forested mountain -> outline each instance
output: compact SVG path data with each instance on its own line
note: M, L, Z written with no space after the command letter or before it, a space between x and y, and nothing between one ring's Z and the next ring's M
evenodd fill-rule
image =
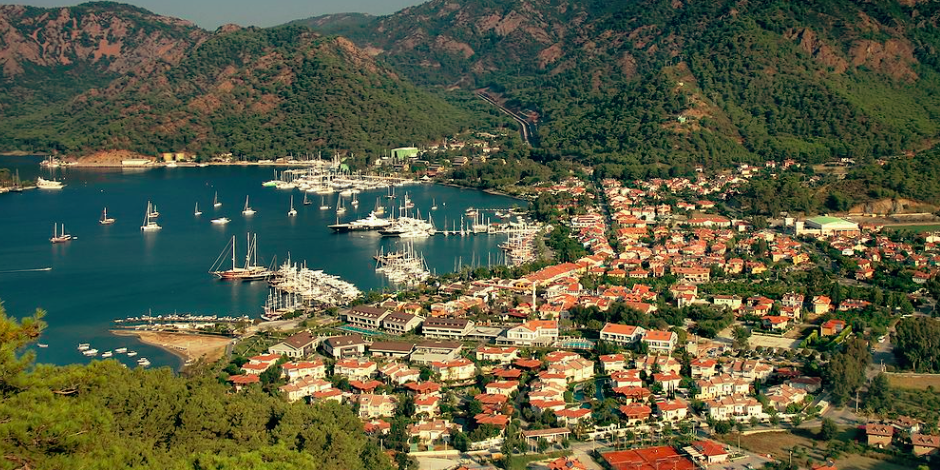
M331 25L332 31L348 35L361 46L380 55L418 83L448 87L487 87L514 107L538 113L543 158L572 155L598 165L601 174L632 177L690 171L692 164L720 169L733 163L793 157L805 162L820 162L840 155L861 158L889 156L932 146L940 130L940 29L940 3L928 1L770 0L753 2L661 0L618 1L532 0L436 0L374 20L369 27Z
M919 152L934 146L940 137L940 2L911 0L710 1L434 0L385 17L351 14L322 16L271 29L224 27L213 33L127 5L98 3L58 9L0 7L0 119L0 148L76 152L120 147L147 153L184 149L203 155L219 152L258 157L335 148L366 151L426 141L493 118L468 92L484 87L497 100L532 117L538 134L531 156L539 161L570 160L594 165L596 175L629 178L690 174L696 164L714 170L771 159L818 163L840 157L853 157L861 167L842 188L913 195L903 184L889 183L875 159ZM325 37L309 32L308 27L333 35ZM940 196L940 191L929 191L928 200Z
M0 114L3 118L26 115L41 119L53 111L54 107L91 88L105 86L112 80L124 74L146 75L161 68L179 63L186 52L208 38L210 34L183 20L160 16L132 6L108 2L82 4L71 8L48 9L14 5L0 5Z
M318 31L324 34L332 34L338 31L342 31L347 32L356 28L366 28L370 26L372 22L376 17L372 15L361 13L343 13L339 14L331 14L323 15L292 21L288 25L300 25L309 27Z
M0 14L0 62L3 66L1 107L0 148L43 151L52 149L77 153L106 149L127 149L149 154L185 150L204 156L226 152L253 157L268 157L323 149L375 150L424 142L462 129L490 115L467 112L426 91L419 89L341 37L323 37L299 26L264 29L225 27L211 34L181 21L158 16L137 8L106 2L59 9L3 7Z

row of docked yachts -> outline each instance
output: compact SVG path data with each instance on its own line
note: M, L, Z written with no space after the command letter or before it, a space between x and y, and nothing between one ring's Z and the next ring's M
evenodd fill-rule
M363 191L392 188L398 186L418 183L413 180L401 178L389 178L377 176L323 172L313 168L285 170L279 173L275 172L275 178L261 183L265 187L273 187L277 189L290 190L297 189L307 192L326 195L337 192L342 196L350 197Z

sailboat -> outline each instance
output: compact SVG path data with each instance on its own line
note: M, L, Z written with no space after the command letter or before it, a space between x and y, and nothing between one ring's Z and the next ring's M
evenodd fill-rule
M252 209L249 205L249 198L250 197L246 196L246 200L244 208L242 212L242 214L247 216L254 215L256 211Z
M103 211L102 215L99 221L99 224L104 225L110 225L114 223L115 223L115 219L113 218L108 217L107 212L107 208L105 207Z
M22 184L21 179L20 181L19 173L18 169L17 169L14 176L12 191L15 192L21 192L23 191Z
M384 215L385 211L385 210L384 206L380 204L380 199L376 197L376 204L375 208L373 212L377 215Z
M303 205L310 205L313 203L309 199L306 192L305 191L304 196Z
M50 243L55 244L66 243L78 238L73 236L70 234L66 233L64 228L64 224L62 225L61 232L58 229L58 224L54 224L54 230L53 235L50 239Z
M201 212L198 206L198 202L195 203L194 216L198 216L202 215L202 210Z
M338 200L338 204L336 210L336 214L342 214L346 212L346 209L343 204L343 200L344 199L340 198Z
M434 198L432 198L432 205L431 210L437 210L438 208L437 204L436 203L436 199Z
M297 211L295 209L293 205L293 197L291 194L290 203L290 209L288 213L289 218L297 215Z
M248 244L248 250L243 268L238 266L236 260L236 239L235 235L222 253L210 269L210 273L222 280L235 280L246 281L263 280L267 279L273 275L273 271L263 266L257 265L257 235L247 234ZM231 247L232 261L232 265L231 269L222 270L223 255L228 252L229 247Z
M330 209L330 206L326 204L325 199L325 197L321 196L321 204L319 208L321 210L326 210Z
M148 201L147 208L145 213L145 217L141 230L145 232L161 230L163 228L157 224L152 215L153 207L150 201Z
M359 203L359 201L356 193L353 193L353 197L351 202L350 204L354 207L358 207Z
M218 199L218 193L216 192L214 196L213 204L214 208L218 208L222 206L222 204Z

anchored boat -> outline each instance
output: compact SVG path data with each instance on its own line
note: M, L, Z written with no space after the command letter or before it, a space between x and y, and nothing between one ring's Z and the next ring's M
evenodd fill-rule
M257 212L249 206L249 198L250 197L246 196L246 200L244 208L242 212L242 214L248 216L253 215Z
M219 256L216 261L210 269L210 273L222 280L231 280L246 281L265 280L269 278L273 275L273 271L270 269L257 263L257 235L247 234L248 244L248 249L245 260L244 266L239 267L236 260L237 254L236 238L234 235L230 242ZM231 254L232 268L223 270L221 266L223 258L231 250Z
M105 207L102 214L101 218L99 220L99 224L104 225L110 225L114 223L115 223L115 219L113 218L108 217L107 212L107 208Z
M61 231L58 230L58 224L54 224L54 230L53 235L50 239L51 244L57 244L66 243L71 241L77 238L72 236L71 234L66 233L63 223L61 227Z
M295 209L293 205L293 197L291 194L290 203L290 209L288 213L288 217L293 217L297 215L297 211Z
M141 230L145 232L157 231L162 229L153 218L153 206L149 200L145 214L145 217Z

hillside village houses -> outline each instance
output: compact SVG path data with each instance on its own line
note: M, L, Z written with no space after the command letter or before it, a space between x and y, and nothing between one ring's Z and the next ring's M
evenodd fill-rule
M860 228L858 233L829 219L816 222L837 224L800 234L791 226L756 229L751 222L722 217L712 200L748 179L742 174L711 177L656 179L625 185L605 179L600 190L611 212L608 218L590 206L570 220L571 237L589 253L571 262L554 264L512 279L476 279L445 283L419 299L356 306L341 314L347 326L370 333L315 337L309 333L298 333L268 348L268 355L254 356L230 380L236 391L253 385L270 367L281 367L285 400L298 401L334 400L356 406L362 419L371 420L393 417L401 400L408 396L417 410L408 429L415 442L429 447L449 441L458 431L467 435L485 425L494 427L495 440L504 438L514 419L525 417L524 431L537 441L540 434L613 436L685 421L769 421L772 413L785 417L805 409L822 384L820 377L802 377L792 366L771 356L737 354L730 337L713 340L699 335L697 318L670 319L662 314L677 309L702 309L728 321L723 331L740 325L758 335L772 333L779 339L809 325L822 338L835 338L850 325L844 314L869 307L868 300L813 294L805 290L740 292L720 289L724 279L755 287L777 269L798 271L812 266L805 236L819 237L821 243L845 246L862 269L879 270L877 258L896 257L911 271L933 276L940 265L940 253L919 259L914 248ZM608 416L582 404L599 402L584 391L593 387L616 404ZM891 441L890 431L873 426L869 438L878 446ZM561 193L585 186L568 180L545 190ZM934 438L921 437L918 452L934 453ZM536 418L558 428L531 429ZM875 237L868 245L856 243L859 236ZM665 193L680 201L666 205Z
M289 337L282 342L274 345L268 348L268 353L283 356L290 358L300 358L307 357L315 351L318 341L313 335L306 331L302 331Z

